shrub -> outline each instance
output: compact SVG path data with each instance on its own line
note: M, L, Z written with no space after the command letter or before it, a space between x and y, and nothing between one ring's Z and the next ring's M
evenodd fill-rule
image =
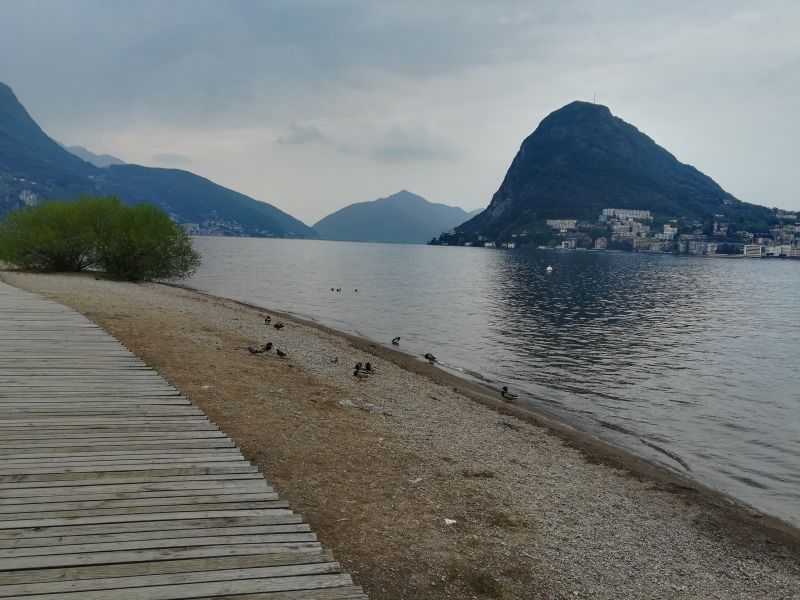
M138 205L125 208L116 214L111 226L104 230L97 245L98 263L110 276L129 280L146 279L168 279L186 277L196 270L200 263L200 256L192 249L190 237L183 228L172 222L163 211L151 205Z
M150 205L124 206L116 197L100 198L87 197L74 202L45 202L33 208L25 208L9 214L0 227L0 260L24 269L44 271L78 271L89 268L103 269L110 276L129 280L170 279L188 276L200 265L200 256L193 250L188 234L159 209Z

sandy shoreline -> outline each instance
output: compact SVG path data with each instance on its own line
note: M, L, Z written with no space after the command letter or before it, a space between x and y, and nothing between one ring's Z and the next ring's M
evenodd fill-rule
M796 529L732 504L722 496L662 470L562 424L502 401L485 387L430 366L400 352L287 315L277 317L287 325L281 331L265 328L259 309L176 287L99 281L90 276L2 275L7 282L56 298L92 318L157 369L218 423L304 517L373 598L800 598L800 554ZM288 359L249 355L245 347L269 340L288 353ZM352 363L371 360L378 372L363 382L352 377Z

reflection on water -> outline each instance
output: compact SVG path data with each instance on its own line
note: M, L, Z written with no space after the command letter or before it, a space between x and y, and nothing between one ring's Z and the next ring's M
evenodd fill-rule
M204 291L298 314L386 344L395 336L402 336L401 349L417 356L429 351L449 366L478 375L498 386L506 383L539 408L554 413L629 449L726 491L770 513L800 522L800 361L797 350L800 333L800 263L784 261L724 260L605 252L507 251L466 248L227 238L198 238L195 243L204 255L204 268L187 283Z

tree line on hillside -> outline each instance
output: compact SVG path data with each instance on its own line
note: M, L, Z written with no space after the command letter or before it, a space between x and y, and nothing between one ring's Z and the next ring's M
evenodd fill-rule
M194 272L200 266L200 256L192 247L188 233L155 206L146 204L126 206L117 198L113 197L85 197L73 202L48 201L33 207L22 208L7 215L0 224L0 260L21 269L48 272L74 272L91 269L105 272L110 277L129 281L183 278Z

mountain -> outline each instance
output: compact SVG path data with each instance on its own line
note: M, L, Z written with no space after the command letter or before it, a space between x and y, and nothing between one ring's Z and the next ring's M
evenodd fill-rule
M635 127L616 117L604 106L575 101L548 115L531 135L524 140L503 181L487 209L457 228L458 235L467 238L481 235L488 239L504 240L523 231L545 232L545 219L575 219L596 222L603 208L643 209L651 212L657 220L680 219L704 221L707 225L717 219L732 223L742 228L752 227L763 231L773 217L770 209L740 201L694 167L682 163Z
M63 147L76 156L100 168L104 168L113 165L121 165L126 164L124 161L109 154L104 154L98 155L81 146L65 146L62 144Z
M454 227L468 218L468 213L460 208L430 202L418 195L403 190L388 197L366 202L351 204L325 217L312 226L324 239L350 241L396 243L426 243L441 232Z
M273 206L228 189L187 171L122 164L101 168L76 156L46 135L31 117L7 85L0 83L0 216L11 210L46 199L72 200L83 194L118 195L126 204L151 203L162 208L178 222L198 224L200 230L212 233L262 236L318 238L318 234L303 223Z

